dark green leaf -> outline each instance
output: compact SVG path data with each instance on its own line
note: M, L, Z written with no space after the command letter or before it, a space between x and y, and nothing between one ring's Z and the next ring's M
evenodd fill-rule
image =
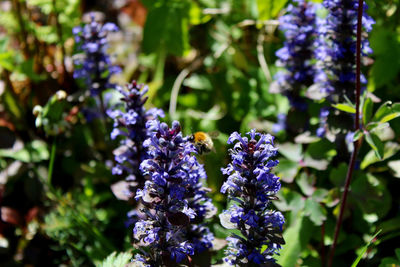
M363 105L363 117L362 115L364 125L366 125L370 120L372 116L373 108L373 103L371 99L370 98L366 98Z
M182 1L183 2L174 2L174 5L163 3L162 5L154 6L149 10L144 28L142 45L144 52L149 53L158 52L165 49L169 53L180 56L182 55L189 46L188 39L188 18L187 18L189 7L186 2Z
M381 160L383 159L384 155L384 146L382 142L376 134L372 133L368 133L364 136L366 136L366 140L367 142L375 152L377 157Z

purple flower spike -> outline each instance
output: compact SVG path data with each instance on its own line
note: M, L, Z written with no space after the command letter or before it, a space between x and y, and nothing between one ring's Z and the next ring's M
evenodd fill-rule
M286 40L283 47L276 52L278 59L277 65L285 67L286 71L281 71L277 73L276 78L278 87L281 92L288 97L291 105L297 110L307 110L307 104L300 94L301 90L312 85L315 73L314 65L312 62L314 46L313 46L316 35L316 29L315 25L316 21L316 10L319 5L303 0L297 0L295 5L289 5L287 9L287 14L279 18L280 25L279 29L284 32Z
M314 79L315 83L319 84L322 93L329 95L329 100L333 102L343 102L346 96L353 101L355 97L354 91L356 80L356 72L355 68L356 56L356 41L358 0L324 0L322 4L328 11L326 18L317 18L318 38L315 43L315 56L317 60L317 72ZM370 32L375 21L366 13L368 6L364 3L364 8L362 21L362 25L365 32L362 36L362 54L366 56L372 53L366 33ZM362 75L362 83L366 84L366 79Z
M102 25L95 21L93 14L91 17L91 22L82 27L78 26L73 29L73 33L75 36L75 40L78 45L79 49L83 52L83 56L79 56L74 60L74 64L77 66L74 72L74 78L84 80L89 89L92 96L98 95L106 89L111 88L115 88L115 84L110 83L109 79L111 75L121 72L121 69L117 66L112 65L110 57L107 52L108 46L107 36L109 32L115 32L119 30L115 24L109 23Z
M277 151L273 143L273 136L266 134L260 134L253 130L244 137L235 132L230 136L229 141L234 144L234 148L230 149L231 161L225 169L222 169L223 174L228 176L227 181L222 185L221 192L228 195L228 198L236 202L220 215L221 224L226 228L231 229L238 229L241 233L243 237L235 235L228 238L228 247L226 251L224 261L231 265L240 266L248 266L252 263L259 264L264 264L275 260L271 257L278 252L284 242L281 235L284 218L280 212L268 209L271 200L276 199L276 193L280 190L281 185L277 176L271 173L271 169L277 165L279 161L270 159L275 156Z
M142 189L137 190L136 199L142 202L144 207L142 211L147 216L136 223L134 227L134 237L138 245L145 247L147 252L143 251L143 256L133 261L138 264L144 262L150 266L163 266L172 261L178 263L188 261L190 256L211 248L214 237L204 223L204 219L209 218L215 214L216 208L212 205L211 200L206 194L210 191L201 184L206 178L205 170L193 154L195 150L193 144L188 141L188 137L182 137L181 126L177 121L173 122L171 128L165 123L154 120L146 123L149 135L144 145L147 149L148 157L140 165L141 173L149 177Z
M111 139L120 138L120 146L113 151L116 164L112 170L114 175L124 175L129 186L128 191L130 198L134 197L137 188L144 186L146 179L142 174L139 169L141 162L149 158L144 142L150 136L149 131L146 127L147 123L159 117L164 117L163 111L155 108L147 110L144 106L148 97L144 95L148 90L147 86L138 84L134 80L131 84L127 84L125 87L117 86L116 88L122 96L122 105L113 107L107 111L107 115L114 120L113 130L111 133Z

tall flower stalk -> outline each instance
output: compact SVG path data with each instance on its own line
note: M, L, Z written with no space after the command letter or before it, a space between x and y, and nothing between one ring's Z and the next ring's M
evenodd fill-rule
M146 139L150 137L148 130L146 128L146 123L151 120L165 116L162 110L155 108L147 110L144 106L147 100L146 94L148 90L147 86L141 85L134 82L128 84L124 87L120 86L115 87L122 96L121 100L122 108L116 106L107 111L108 116L114 120L113 130L111 133L111 139L120 138L120 146L114 150L115 165L112 170L112 174L125 176L128 183L129 188L125 188L128 199L134 197L137 188L143 187L146 179L139 169L140 163L149 157L143 144Z
M315 21L316 23L316 11L317 5L313 3L302 0L294 0L298 4L288 6L286 15L280 17L280 30L284 32L285 38L284 46L276 52L278 59L277 65L285 67L285 70L277 73L276 77L279 90L288 97L291 105L297 110L303 111L307 109L305 99L301 97L301 90L307 88L312 85L315 73L314 65L312 61L313 57L314 41L316 34Z
M77 56L73 63L77 66L74 72L74 78L84 80L89 89L92 96L100 95L105 89L114 88L116 85L110 82L110 76L121 71L120 67L113 65L110 57L107 52L109 46L108 45L107 37L108 33L119 31L118 27L112 23L106 23L103 25L95 21L95 17L93 13L90 16L91 21L82 27L80 26L74 28L73 33L75 36L75 40L78 45L79 49L83 52L82 56Z
M271 172L273 167L277 165L279 161L270 159L275 156L277 151L273 143L273 137L268 134L261 134L253 130L243 137L235 131L228 139L228 144L234 144L233 149L230 149L231 161L226 168L222 169L223 174L228 176L227 181L222 185L221 192L228 195L228 198L234 202L231 206L220 215L221 222L224 227L230 229L238 229L242 236L237 235L233 235L228 238L228 247L225 253L225 262L237 266L249 266L261 264L274 261L273 255L278 254L280 248L284 241L281 235L284 218L280 212L270 209L271 200L276 199L276 193L280 190L281 186L279 178Z
M355 132L360 129L360 107L361 85L361 61L363 41L362 36L362 29L365 9L363 0L359 0L357 4L357 10L356 39L356 72L355 95L356 107L354 129ZM356 162L358 151L362 145L363 139L361 138L354 142L354 148L350 159L349 166L347 171L344 189L341 200L339 214L338 219L336 223L334 237L329 256L328 267L332 266L338 239L341 228L343 217L345 211L348 193L354 170Z
M315 82L319 84L321 91L329 96L330 101L337 102L341 102L345 101L346 97L353 101L355 100L355 96L354 89L356 85L356 43L357 21L357 11L359 4L357 0L326 0L321 4L327 9L328 13L325 18L319 18L317 22L318 28L318 38L316 42L315 56L317 60L317 73L315 77ZM366 12L368 7L364 5L362 17L362 26L364 33L362 39L362 54L366 56L372 53L366 33L372 31L372 26L375 22ZM361 74L361 83L366 84L366 78Z
M206 177L205 171L194 155L196 148L186 138L182 136L180 124L174 121L170 129L166 123L161 123L157 120L147 122L148 131L152 134L143 144L148 150L149 158L142 162L140 168L144 175L148 175L150 179L146 181L143 188L137 190L136 199L141 201L145 207L141 211L146 215L134 225L134 236L137 246L142 253L137 254L134 261L138 266L162 266L176 262L189 262L192 256L210 248L214 237L209 230L203 223L204 219L210 217L215 212L215 208L206 194L209 190L202 186L202 182Z

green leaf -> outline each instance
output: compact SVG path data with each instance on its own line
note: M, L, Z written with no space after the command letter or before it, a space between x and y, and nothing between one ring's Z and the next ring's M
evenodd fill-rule
M398 260L400 261L400 248L396 248L398 249L395 249L395 253Z
M392 103L391 101L387 101L380 106L374 115L372 121L384 123L394 119L400 116L400 103Z
M33 162L39 162L44 160L48 160L49 156L49 152L48 152L46 143L42 141L39 140L35 140L30 143L26 144L25 144L24 148L21 149L16 151L12 149L0 149L0 157L6 157L28 163Z
M353 140L353 142L359 140L362 136L363 138L364 132L361 130L357 130L354 135L353 138L352 142Z
M282 248L280 252L280 255L276 256L277 262L279 265L287 267L292 267L297 266L298 260L300 259L300 255L302 251L308 244L312 234L312 225L309 220L306 219L302 213L298 213L292 220L293 223L287 228L283 235L286 243Z
M372 116L373 108L373 103L371 99L370 98L366 98L363 105L363 117L362 115L364 125L366 125L370 120Z
M315 225L320 226L326 219L326 211L318 202L311 198L308 198L305 203L305 214L309 216L310 219Z
M183 85L184 85L193 89L206 90L212 90L213 87L212 86L210 79L205 75L201 75L193 74L188 78L184 80Z
M285 5L287 2L287 0L257 0L258 18L260 20L267 20L275 18L279 13Z
M355 114L356 113L356 109L352 106L351 106L348 104L334 104L336 105L331 105L335 108L341 111L343 111L349 113Z
M189 46L188 27L189 19L187 18L189 11L189 7L185 1L180 2L174 2L174 4L168 4L164 3L160 5L155 5L151 7L147 16L146 23L144 27L142 45L144 53L150 53L157 52L164 49L169 53L179 56L183 55L185 51Z
M382 142L376 134L367 132L365 136L366 136L366 140L367 142L375 152L377 157L381 160L383 159L384 155L384 146Z
M280 145L279 146L279 153L280 153L288 159L295 162L299 162L302 158L302 146L301 144L285 143Z
M314 176L308 176L305 172L301 173L300 177L296 178L296 182L297 184L300 188L304 195L309 196L311 196L315 190L314 186L315 178Z
M297 174L299 169L299 165L297 162L289 161L291 160L282 159L279 164L275 169L279 177L281 177L282 180L287 183L292 183L294 179L294 178Z
M13 53L10 51L6 51L8 52L4 52L0 53L0 66L10 71L13 71L14 67L15 68L13 60Z
M370 240L367 244L363 247L358 256L351 266L352 267L356 267L360 261L363 256L366 252L368 248L377 236L382 230L379 230Z
M132 255L130 252L126 252L120 253L113 252L102 262L100 264L96 264L96 267L123 267L127 265L130 261L132 257Z
M398 143L392 142L386 142L384 146L384 155L383 160L387 160L386 159L391 157L397 153L400 149L400 145ZM381 161L381 159L379 159L373 149L371 151L367 153L367 154L362 161L360 167L362 169L364 169L370 165L377 162Z
M385 129L391 126L390 125L390 124L386 122L385 123L377 122L373 122L369 123L366 127L366 130L370 132L373 132Z

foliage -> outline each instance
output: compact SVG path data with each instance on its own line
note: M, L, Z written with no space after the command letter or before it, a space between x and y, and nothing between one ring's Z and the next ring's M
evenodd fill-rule
M363 88L360 99L360 129L355 132L356 96L353 92L355 80L355 35L356 1L346 1L352 20L341 26L336 23L343 11L333 5L343 1L237 0L154 0L128 1L6 0L0 6L0 245L0 266L39 266L44 256L52 265L97 266L123 266L140 253L135 246L133 228L137 219L135 211L142 208L135 200L136 184L128 191L128 197L121 201L113 195L126 195L126 183L121 183L132 170L118 175L111 170L118 164L135 168L135 175L141 175L140 164L128 157L137 150L121 150L125 143L138 142L137 136L110 138L113 128L120 129L123 134L138 125L128 106L110 118L106 110L116 111L130 95L127 90L124 101L113 85L135 87L143 83L148 85L147 99L141 94L139 108L148 111L155 107L165 111L165 122L180 121L183 138L197 131L208 133L219 132L218 137L212 137L213 148L210 153L196 156L199 165L204 164L210 196L219 213L234 203L219 191L227 178L219 170L230 162L226 141L232 132L246 133L255 128L258 132L274 134L279 164L273 169L282 186L271 206L284 215L283 236L285 243L275 261L282 266L321 266L327 261L340 208L341 199L352 151L359 148L333 264L348 266L352 264L378 266L399 265L400 201L397 191L400 180L400 99L399 95L400 51L399 0L366 1L368 9L363 10L376 21L372 26L364 17L364 52L362 58ZM108 68L101 69L108 84L92 97L87 93L92 86L75 79L72 74L80 68L73 64L84 51L74 39L73 28L90 22L88 11L103 11L94 15L103 26L112 21L120 29L98 39L109 44L100 50L110 64L123 72L113 75ZM214 235L214 248L196 258L184 258L205 266L222 264L227 243L225 239L232 234L241 235L237 230L222 228L218 215L204 222ZM295 72L317 67L308 73L320 72L323 84L339 90L321 90L321 80L296 80ZM334 48L346 46L346 67L332 62L341 59ZM295 20L304 10L295 8L307 5L316 8L301 21ZM352 77L341 87L337 86L344 71ZM309 54L290 53L286 59L282 46ZM308 41L290 34L303 32ZM303 104L295 107L292 95ZM320 51L319 56L309 55L310 51ZM284 74L285 88L278 81ZM321 48L331 56L321 57ZM306 44L308 49L298 50L298 46ZM128 129L122 122L132 120ZM366 48L368 39L373 52ZM319 23L329 21L329 28ZM337 28L349 29L338 33Z

